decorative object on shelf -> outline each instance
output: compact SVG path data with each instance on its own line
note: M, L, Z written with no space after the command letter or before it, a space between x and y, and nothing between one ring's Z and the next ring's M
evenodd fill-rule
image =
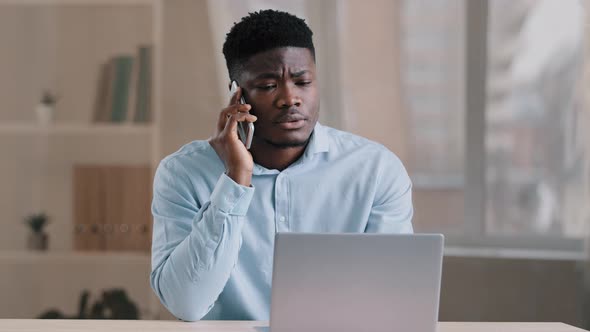
M45 213L41 213L29 215L25 220L25 223L30 227L31 231L28 237L27 245L28 249L33 250L39 250L43 251L48 249L48 234L44 231L44 227L49 223L49 219Z
M55 109L55 105L59 99L57 95L50 92L49 90L44 91L41 99L39 103L36 107L36 113L39 124L43 125L47 125L52 123L54 117Z
M102 292L102 298L94 303L89 313L87 309L89 294L89 290L84 290L80 296L78 314L71 316L67 316L55 309L48 310L38 317L40 319L119 319L134 320L139 319L138 307L128 296L124 289L110 289Z

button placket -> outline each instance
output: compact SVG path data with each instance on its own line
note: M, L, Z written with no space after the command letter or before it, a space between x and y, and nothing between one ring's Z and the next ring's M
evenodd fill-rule
M281 232L288 231L288 197L287 182L284 173L280 173L277 177L275 185L275 204L276 202L275 211L276 229Z

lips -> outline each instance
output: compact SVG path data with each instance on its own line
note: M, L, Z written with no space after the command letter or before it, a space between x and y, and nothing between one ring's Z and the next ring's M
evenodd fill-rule
M279 127L279 128L287 130L294 130L302 128L305 124L305 120L303 119L299 120L286 122L280 122L275 124Z
M278 119L274 121L275 123L292 122L298 121L301 120L305 120L305 117L302 116L298 114L287 114L283 116L282 116Z
M302 128L305 124L306 119L302 116L297 114L293 114L289 115L290 114L283 116L278 119L273 123L280 128L287 130L293 130Z

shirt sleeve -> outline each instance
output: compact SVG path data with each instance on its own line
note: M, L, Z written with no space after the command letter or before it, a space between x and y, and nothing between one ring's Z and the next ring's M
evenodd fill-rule
M413 215L412 192L412 184L407 172L402 163L394 154L388 151L384 160L380 166L377 180L377 186L374 200L365 232L368 233L413 233L412 219Z
M152 208L153 222L151 286L165 307L174 315L182 320L191 321L199 320L210 311L226 283L237 261L241 242L241 231L245 216L253 196L254 188L239 185L226 175L222 173L207 202L197 201L193 185L181 167L174 167L164 160L158 167L154 180Z

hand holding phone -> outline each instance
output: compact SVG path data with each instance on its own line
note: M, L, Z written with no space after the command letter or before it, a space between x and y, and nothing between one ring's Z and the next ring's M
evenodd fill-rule
M247 122L239 122L237 127L240 140L244 143L246 149L250 149L252 141L254 130L254 126L252 122ZM236 93L238 86L237 82L235 80L231 82L231 91L230 89L232 95ZM241 95L240 102L241 104L245 104L245 99Z

